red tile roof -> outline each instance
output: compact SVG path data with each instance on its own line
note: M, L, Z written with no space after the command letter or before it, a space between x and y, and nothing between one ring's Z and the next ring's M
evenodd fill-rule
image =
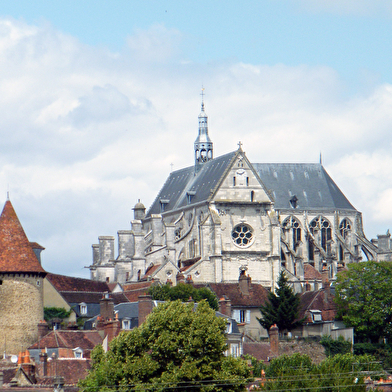
M17 272L46 274L46 273L40 264L29 242L21 224L10 201L7 200L0 217L0 272L3 273Z
M91 292L77 291L79 292L71 291L60 291L62 296L69 304L76 303L81 303L83 302L87 304L89 303L94 304L99 304L104 292ZM114 303L116 304L125 302L129 302L126 296L122 293L111 293L110 295Z
M305 263L304 266L304 278L307 280L322 279L322 274L318 271L311 265L307 263Z
M110 290L106 282L95 281L88 279L79 278L67 276L48 273L46 279L55 287L57 291L61 292L65 291L70 292L70 291L79 292L109 292Z
M245 355L249 355L261 361L268 362L268 357L272 356L270 349L270 343L268 342L253 342L245 343L244 341L243 346L243 354Z
M140 282L128 284L123 285L123 293L126 297L129 302L137 302L140 295L145 295L147 292L150 286L154 284L154 281L144 281Z
M249 295L245 295L241 292L240 288L239 283L211 283L205 286L209 287L216 295L219 299L225 296L229 298L231 302L231 306L238 307L259 307L265 304L266 300L267 300L269 291L259 284L251 283L249 289ZM195 285L195 287L202 287L202 285Z
M308 317L310 310L320 310L322 314L322 321L332 321L335 319L337 312L336 305L334 301L334 296L329 293L324 290L326 289L321 289L316 291L311 291L305 292L300 295L300 300L301 302L300 307L299 318Z
M67 330L54 330L49 333L42 338L36 343L29 347L29 349L52 348L66 348L73 349L78 347L84 350L91 350L98 344L102 344L102 338L97 331L87 331L75 330L71 331Z

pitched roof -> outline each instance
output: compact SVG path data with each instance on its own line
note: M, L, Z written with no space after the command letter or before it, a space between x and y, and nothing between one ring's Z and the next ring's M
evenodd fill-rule
M311 265L308 263L304 263L304 278L307 280L322 279L322 274L318 271Z
M231 302L231 306L246 307L258 307L265 304L266 299L267 300L269 291L259 284L251 283L249 289L249 295L245 295L241 292L240 287L238 283L209 283L207 286L216 294L219 299L225 296L229 298ZM195 287L200 287L199 285L195 285Z
M3 273L8 272L33 273L46 274L46 273L40 264L27 237L11 203L9 200L7 200L0 217L0 272Z
M137 302L140 295L145 295L147 292L150 286L154 284L154 281L150 280L152 281L145 281L123 285L123 293L129 302Z
M61 275L56 274L48 273L46 279L55 287L57 291L61 292L65 291L70 292L72 291L77 292L98 292L102 293L110 290L106 282L95 281L88 279L79 278Z
M303 210L343 209L356 210L351 204L332 179L321 164L311 164L269 163L252 163L261 180L272 193L275 200L275 209L292 209L290 202L291 197L297 196L297 208Z
M191 166L171 173L147 213L145 217L161 213L160 199L168 201L165 207L165 211L175 210L188 205L193 205L202 202L207 201L211 195L211 191L216 187L230 163L235 156L237 152L232 152L216 158L201 165L200 170L195 174L195 167ZM192 192L192 196L189 204L187 192Z
M54 330L49 333L43 337L36 343L29 347L29 349L52 348L66 348L73 349L78 347L84 350L91 350L98 344L102 344L102 338L97 331L67 330Z
M79 304L83 302L87 304L95 304L99 305L100 301L102 298L104 292L86 292L80 291L76 292L72 291L62 291L61 294L66 301L70 304ZM118 293L110 293L112 299L115 304L125 302L129 302L123 292Z
M305 292L300 295L300 306L299 317L300 319L308 316L308 312L312 310L318 310L322 312L322 321L332 321L335 319L337 312L336 305L334 301L334 296L329 292L324 289L321 289L316 291L311 291Z

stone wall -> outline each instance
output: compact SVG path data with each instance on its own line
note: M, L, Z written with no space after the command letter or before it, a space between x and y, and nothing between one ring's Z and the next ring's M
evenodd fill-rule
M326 359L325 350L321 344L317 342L313 342L305 340L299 340L285 341L279 340L279 355L291 355L295 353L306 354L311 358L313 362L317 364L321 362L322 360Z
M28 346L36 342L38 337L38 322L43 319L43 278L29 274L13 276L11 275L0 275L0 334L1 338L0 345L0 350L9 354L17 354L21 351L26 350Z

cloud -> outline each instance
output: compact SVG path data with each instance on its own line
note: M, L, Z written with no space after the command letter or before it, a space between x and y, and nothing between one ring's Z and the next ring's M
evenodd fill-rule
M91 263L91 244L96 242L99 235L116 235L117 230L129 228L133 206L139 198L148 207L161 187L173 164L174 170L193 164L193 143L197 135L201 83L206 87L206 110L209 116L210 135L214 143L215 156L235 150L240 139L251 162L317 162L322 151L326 168L356 207L364 213L365 226L373 236L388 223L392 214L388 201L392 191L392 184L389 180L392 116L390 112L392 97L392 86L387 84L377 85L361 96L350 96L336 71L326 66L313 67L305 65L292 67L281 64L270 66L229 61L201 64L186 62L181 57L181 32L158 25L146 31L138 30L128 40L128 47L118 53L83 45L73 37L60 33L48 24L35 26L9 19L1 19L0 24L0 149L0 195L10 190L11 200L30 240L40 242L46 249L43 254L44 268L51 272L89 276L85 267Z

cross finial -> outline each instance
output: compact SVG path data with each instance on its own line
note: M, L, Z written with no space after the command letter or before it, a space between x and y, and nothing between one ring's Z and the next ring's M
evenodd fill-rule
M205 93L204 92L205 88L202 86L201 90L201 94L200 94L202 97L201 110L204 111L204 97Z
M240 141L238 142L239 150L242 150L242 145L244 144Z
M170 163L171 170L169 171L172 172L173 170L173 168L174 164L172 163Z

